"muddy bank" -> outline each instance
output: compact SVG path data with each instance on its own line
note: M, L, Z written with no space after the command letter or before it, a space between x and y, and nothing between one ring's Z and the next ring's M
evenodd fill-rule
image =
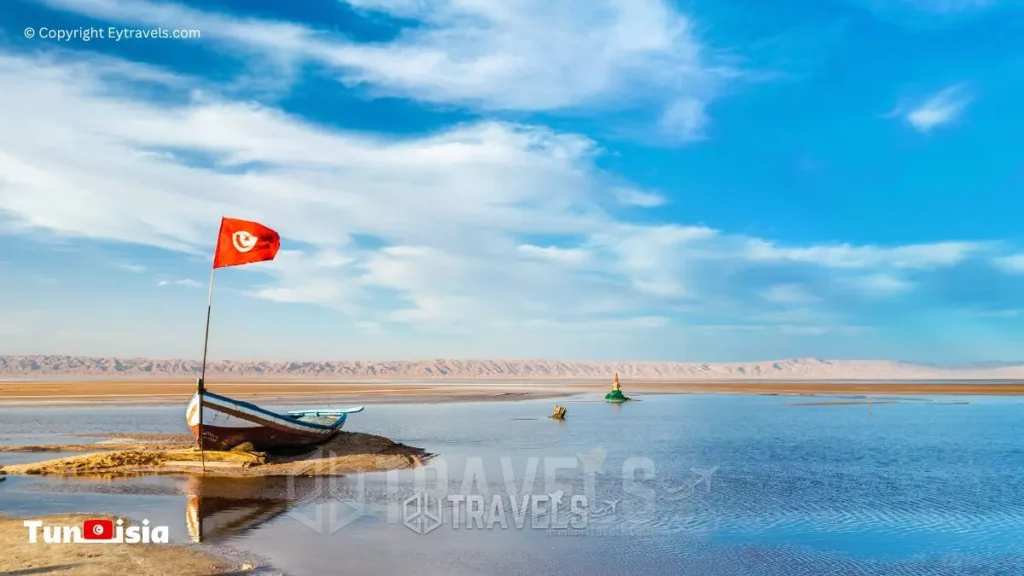
M394 442L385 437L362 433L342 431L331 441L300 454L281 455L244 451L208 451L201 453L194 446L194 441L183 444L185 438L180 435L147 435L142 439L137 435L131 438L113 438L110 444L78 444L28 447L18 446L0 447L0 451L92 451L88 454L39 462L9 465L0 468L0 473L20 475L77 476L81 475L114 477L122 475L189 473L202 472L205 463L205 475L230 476L302 476L307 475L330 476L411 468L425 464L434 456L422 449Z
M509 382L498 381L482 382L440 381L428 384L399 381L362 382L310 381L285 381L266 379L217 381L211 389L241 400L301 403L312 399L319 405L334 403L357 404L464 402L475 401L506 401L558 398L582 394L604 394L609 390L606 382L555 381ZM623 390L631 396L637 394L762 394L786 396L846 395L895 396L942 395L1024 395L1024 384L1018 382L990 384L963 382L910 382L718 381L646 381L639 379L623 381ZM186 403L195 391L195 381L180 380L125 379L121 380L88 380L0 382L0 406L57 406L71 404L133 404Z
M131 574L141 576L165 576L170 574L190 576L243 573L266 574L264 567L231 562L202 552L193 546L172 544L108 544L102 545L29 543L28 530L23 523L25 518L0 517L0 573L12 575L49 574L72 574L84 576L106 576L112 574ZM104 516L56 515L30 518L43 521L45 525L80 526L86 518L100 518Z
M500 383L449 383L426 384L399 382L366 383L255 380L251 381L227 381L211 383L210 389L236 399L267 402L304 402L313 399L318 406L331 403L362 404L470 402L483 401L509 401L560 397L572 393L559 386L524 386ZM137 379L118 380L91 380L0 382L0 405L15 405L107 404L113 402L121 404L139 404L186 403L195 392L195 381L168 381Z

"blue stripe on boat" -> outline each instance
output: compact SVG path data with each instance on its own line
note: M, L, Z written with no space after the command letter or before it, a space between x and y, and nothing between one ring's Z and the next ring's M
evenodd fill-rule
M303 426L323 430L336 430L338 423L337 421L334 426L329 426L303 421L264 409L250 403L225 397L205 390L203 394L212 398L228 403L238 405L262 414L293 423L297 423ZM344 418L338 419L343 422Z
M333 409L334 408L312 409L298 410L286 412L289 415L295 416L304 415L312 415L316 416L321 415L340 415L360 412L364 409L363 405L358 407Z

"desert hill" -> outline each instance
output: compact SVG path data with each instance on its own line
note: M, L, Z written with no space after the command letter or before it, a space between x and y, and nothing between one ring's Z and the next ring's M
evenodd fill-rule
M243 378L311 378L363 380L370 379L516 379L605 380L616 370L623 378L642 380L924 380L967 379L1024 379L1024 364L984 366L951 367L876 360L789 359L774 361L718 363L620 361L492 360L436 359L407 361L215 361L208 364L207 376ZM201 363L197 360L36 355L32 356L0 356L0 378L134 376L142 377L193 378L198 375Z

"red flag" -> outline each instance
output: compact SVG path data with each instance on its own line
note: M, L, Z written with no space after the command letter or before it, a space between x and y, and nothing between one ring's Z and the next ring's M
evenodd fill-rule
M234 266L270 260L274 259L280 247L280 238L277 232L257 222L228 218L224 217L222 222L215 252L213 268Z

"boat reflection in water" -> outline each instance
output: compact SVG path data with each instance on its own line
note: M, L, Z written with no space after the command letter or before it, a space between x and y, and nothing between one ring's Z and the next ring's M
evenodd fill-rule
M196 475L188 478L186 489L187 498L186 523L192 542L211 542L248 532L282 515L295 506L315 498L322 487L313 477L213 477Z

